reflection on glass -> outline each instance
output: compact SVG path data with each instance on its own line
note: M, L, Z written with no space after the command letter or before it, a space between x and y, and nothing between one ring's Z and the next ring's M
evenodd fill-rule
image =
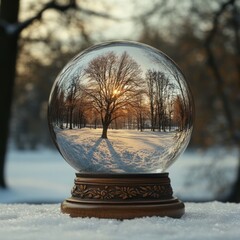
M79 172L146 173L157 173L165 171L185 149L190 139L193 125L193 103L191 93L182 73L174 63L165 55L159 51L146 45L130 42L112 42L94 46L79 54L67 64L55 81L50 95L48 116L50 131L58 149L67 162Z

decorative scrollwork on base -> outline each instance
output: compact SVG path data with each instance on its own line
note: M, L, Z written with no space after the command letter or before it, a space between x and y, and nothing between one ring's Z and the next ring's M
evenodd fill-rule
M136 185L132 186L124 185L102 185L82 184L75 184L72 190L72 196L78 198L86 200L115 200L144 200L148 199L151 200L164 199L168 199L172 197L172 189L170 184L152 185Z

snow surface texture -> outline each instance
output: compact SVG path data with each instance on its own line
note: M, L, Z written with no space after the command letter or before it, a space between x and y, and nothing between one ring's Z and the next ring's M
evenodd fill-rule
M84 218L71 218L67 215L60 213L60 208L59 204L36 205L18 204L12 205L0 204L0 239L5 240L25 239L24 240L50 239L67 240L65 239L77 240L81 239L88 240L92 239L109 240L107 239L126 240L126 239L137 240L141 239L148 240L161 239L168 240L173 239L180 240L186 240L191 239L198 240L239 240L240 232L240 204L225 204L217 202L209 203L186 203L186 214L180 219L173 219L166 217L162 218L158 217L149 217L123 221L108 219Z
M146 131L140 132L136 130L130 130L122 129L116 130L108 129L108 139L100 138L102 129L91 129L85 128L81 129L63 130L55 128L56 134L56 141L62 154L72 167L81 172L106 172L129 173L157 173L162 172L170 166L175 160L178 155L185 149L191 135L191 131L158 132Z

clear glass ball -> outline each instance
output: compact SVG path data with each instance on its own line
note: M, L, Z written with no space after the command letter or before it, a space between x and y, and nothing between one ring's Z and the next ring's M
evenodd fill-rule
M116 41L99 44L89 48L76 56L64 67L53 84L49 100L48 117L50 133L60 153L69 164L79 172L87 173L160 173L165 171L187 147L192 133L194 108L191 92L183 74L176 64L162 52L147 45L134 42Z

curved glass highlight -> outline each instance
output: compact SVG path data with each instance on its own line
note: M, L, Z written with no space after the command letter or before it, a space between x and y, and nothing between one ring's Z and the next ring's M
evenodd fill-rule
M165 171L187 147L192 133L194 109L192 95L183 74L172 60L160 51L144 44L129 42L109 42L94 46L77 55L62 70L55 81L49 98L48 121L51 135L58 149L66 161L79 172L91 173L160 173Z

